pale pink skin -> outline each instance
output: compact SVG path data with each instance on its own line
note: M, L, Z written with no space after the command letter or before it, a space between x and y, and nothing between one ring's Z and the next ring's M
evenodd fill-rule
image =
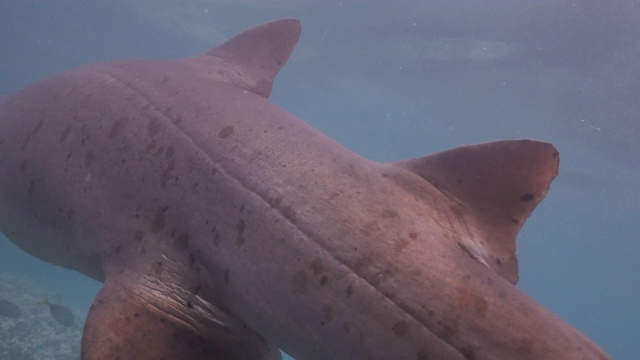
M288 56L301 30L295 20L265 24L203 55L178 61L129 61L90 65L52 77L1 100L0 112L0 228L17 245L44 260L74 269L106 283L85 325L84 357L100 358L97 352L115 350L93 347L103 336L122 341L127 354L158 337L142 338L142 332L130 332L132 339L120 339L116 335L136 325L153 332L151 317L140 316L135 324L120 322L107 303L132 292L136 300L173 324L191 323L197 335L212 343L228 341L216 337L223 321L238 340L253 344L263 358L277 358L270 343L301 359L516 359L608 359L605 353L585 337L472 256L482 254L484 248L472 246L490 241L485 230L466 220L463 208L408 165L375 163L352 153L268 100L272 79ZM558 153L548 144L528 141L496 143L453 151L479 153L498 146L528 146L552 157ZM177 342L162 349L183 357L185 349ZM115 318L108 327L92 318Z

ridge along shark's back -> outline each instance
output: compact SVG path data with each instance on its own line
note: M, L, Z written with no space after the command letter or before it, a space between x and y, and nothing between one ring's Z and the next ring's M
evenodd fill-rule
M550 144L529 140L512 140L463 147L414 160L382 165L354 154L269 101L273 78L288 59L301 31L297 20L279 20L254 27L202 55L175 61L119 61L86 66L41 81L0 101L0 227L10 240L27 251L47 261L75 269L104 283L88 314L82 341L83 359L141 358L238 359L279 359L278 346L298 359L500 359L607 359L595 344L513 286L517 279L514 237L526 218L545 195L558 169L558 153Z

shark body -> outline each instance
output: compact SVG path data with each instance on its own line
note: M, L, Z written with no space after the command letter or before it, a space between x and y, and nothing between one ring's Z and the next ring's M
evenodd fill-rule
M279 359L279 347L298 359L606 359L607 355L586 337L513 286L518 280L514 237L533 209L543 198L558 170L558 153L551 144L530 140L501 141L463 147L398 163L378 163L361 157L331 140L268 100L274 77L290 56L301 30L297 20L278 20L254 27L204 54L182 60L109 62L80 67L39 82L0 100L0 229L18 246L43 260L82 272L104 283L92 305L84 327L82 359L212 359Z

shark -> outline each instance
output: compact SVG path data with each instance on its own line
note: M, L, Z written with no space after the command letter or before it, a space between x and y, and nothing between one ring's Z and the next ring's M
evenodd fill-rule
M81 359L281 359L280 348L297 359L609 359L608 355L587 337L519 290L515 239L524 222L547 193L559 167L559 152L549 143L529 139L507 140L464 146L413 159L388 163L376 162L353 153L269 100L274 78L290 56L302 30L299 20L282 18L253 27L203 54L179 60L137 60L104 62L75 68L32 84L0 99L0 229L15 245L42 260L77 271L103 283L90 308L83 329Z

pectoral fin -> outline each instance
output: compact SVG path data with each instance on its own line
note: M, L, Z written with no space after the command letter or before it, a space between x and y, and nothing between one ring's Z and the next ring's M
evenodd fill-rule
M128 278L112 277L107 279L91 306L84 328L82 343L82 359L87 360L138 359L186 359L194 360L203 359L282 359L279 350L267 344L266 340L242 324L238 320L207 303L195 301L183 303L181 294L170 293L176 289L150 289L147 283L135 283L127 282Z

